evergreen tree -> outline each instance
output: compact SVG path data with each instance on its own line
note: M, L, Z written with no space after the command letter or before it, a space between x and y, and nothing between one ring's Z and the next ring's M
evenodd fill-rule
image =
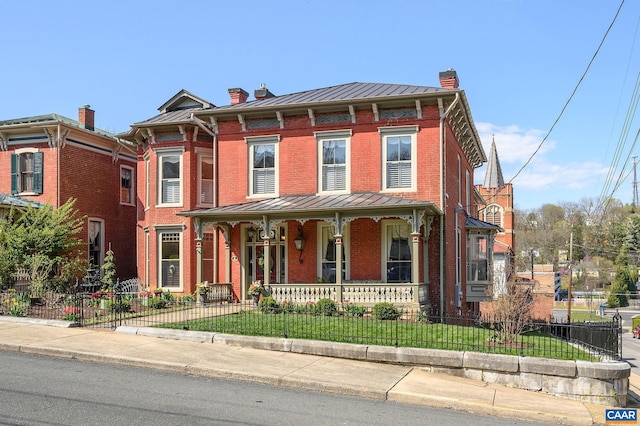
M104 274L101 281L107 285L109 290L113 290L113 288L116 282L116 272L115 257L110 245L104 260L104 263L101 268Z

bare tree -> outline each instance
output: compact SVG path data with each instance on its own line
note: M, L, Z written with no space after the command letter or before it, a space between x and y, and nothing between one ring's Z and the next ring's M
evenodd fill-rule
M531 319L532 305L532 300L531 285L527 282L519 282L512 278L506 284L506 286L500 294L493 295L494 289L490 289L492 300L489 304L488 314L493 315L493 320L496 330L494 337L495 342L506 345L512 345L515 341L517 337L525 331Z

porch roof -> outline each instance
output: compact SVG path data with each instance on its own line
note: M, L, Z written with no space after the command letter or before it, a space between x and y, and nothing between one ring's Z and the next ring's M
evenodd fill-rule
M500 226L490 223L471 217L467 217L465 223L465 227L468 229L473 229L489 231L500 232L505 232Z
M390 216L409 214L414 210L424 210L430 215L442 215L441 211L433 202L388 196L383 194L366 192L335 195L292 195L206 209L200 209L181 212L177 215L223 222L235 222L243 220L254 220L266 215L272 218L287 219L309 219L331 217L338 213L361 217Z

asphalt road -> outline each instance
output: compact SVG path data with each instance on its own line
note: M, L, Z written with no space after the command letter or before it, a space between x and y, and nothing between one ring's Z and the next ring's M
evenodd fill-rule
M0 351L0 424L23 425L186 425L388 425L392 424L413 425L451 425L472 424L476 426L530 425L539 424L506 419L480 416L468 413L345 396L310 392L293 389L273 387L246 382L214 379L182 375L153 370Z

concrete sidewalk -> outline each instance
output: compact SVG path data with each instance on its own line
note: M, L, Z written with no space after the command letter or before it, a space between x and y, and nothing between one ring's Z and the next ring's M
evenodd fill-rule
M25 353L73 358L83 360L165 370L185 374L251 381L280 386L291 387L443 408L447 408L481 414L557 424L583 425L604 424L605 406L579 402L530 391L523 390L432 372L413 366L394 365L295 353L254 349L250 347L198 342L198 332L173 331L163 330L164 338L138 335L138 327L121 327L116 332L82 328L69 328L69 322L0 317L0 350L17 351Z

